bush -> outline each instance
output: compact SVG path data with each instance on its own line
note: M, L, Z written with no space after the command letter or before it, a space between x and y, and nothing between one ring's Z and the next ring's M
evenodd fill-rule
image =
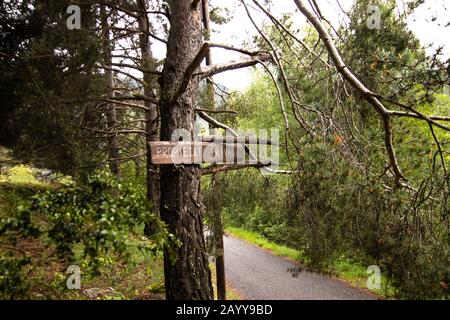
M24 236L45 236L56 248L58 253L68 262L76 259L76 248L80 246L84 249L82 259L86 259L96 271L101 263L100 255L113 252L126 259L131 239L137 240L139 250L155 254L164 248L175 244L173 236L169 234L165 225L156 214L149 211L149 207L144 193L132 184L122 184L113 179L109 174L100 173L90 177L85 185L73 185L54 190L50 190L36 195L19 207L16 216L3 219L0 233L10 232ZM150 238L143 238L143 232L144 224L154 225L154 232Z
M379 168L368 167L366 175L349 165L347 160L337 153L330 156L330 151L334 147L323 143L304 144L296 175L263 177L255 170L229 173L215 177L215 184L206 184L204 190L208 211L208 218L213 210L218 210L222 213L225 224L247 229L278 243L302 250L302 264L306 269L333 273L336 262L345 257L366 266L378 264L399 297L408 298L433 298L447 297L450 278L449 197L449 175L436 174L424 179L417 191L389 188L393 181L388 176L382 177L370 172L379 172Z
M27 287L23 270L24 266L30 263L30 259L26 257L24 258L16 258L11 254L5 253L0 255L0 299L13 299L20 295L25 294Z
M305 254L309 258L307 266L313 269L320 270L328 269L339 255L344 254L369 265L375 264L379 265L391 281L399 297L412 298L426 298L447 297L449 293L447 285L450 279L449 209L448 205L449 189L449 175L432 176L424 180L417 191L389 188L389 179L369 174L365 176L350 168L342 159L329 157L327 149L316 145L314 149L314 159L305 159L300 166L300 173L293 182L290 203L291 212L297 216L296 233L300 235L299 243Z

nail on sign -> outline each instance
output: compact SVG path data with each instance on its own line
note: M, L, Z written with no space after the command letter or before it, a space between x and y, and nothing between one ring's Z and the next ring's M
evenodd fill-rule
M151 162L154 164L189 164L212 163L226 163L232 164L245 163L245 150L243 144L210 143L208 142L176 142L150 142L151 154Z

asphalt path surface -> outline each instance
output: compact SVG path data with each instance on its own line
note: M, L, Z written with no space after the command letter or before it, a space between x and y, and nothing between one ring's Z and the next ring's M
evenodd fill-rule
M340 280L325 276L320 274L309 272L299 272L295 278L290 270L296 265L287 259L276 256L269 252L254 245L227 235L224 237L226 281L234 289L239 292L243 299L256 300L350 300L362 300L377 299L377 297L361 289L354 288Z

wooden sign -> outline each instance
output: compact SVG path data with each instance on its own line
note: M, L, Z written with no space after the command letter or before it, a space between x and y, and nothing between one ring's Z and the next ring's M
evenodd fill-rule
M151 162L154 164L190 164L213 163L223 163L232 164L245 163L245 149L243 144L225 143L201 142L194 141L190 142L176 141L171 141L169 142L150 142L151 156Z

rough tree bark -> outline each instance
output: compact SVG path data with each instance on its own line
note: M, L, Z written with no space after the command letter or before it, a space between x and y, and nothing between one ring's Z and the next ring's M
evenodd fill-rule
M183 244L175 250L176 261L172 261L170 253L166 251L164 255L166 299L184 299L209 300L213 298L211 279L203 231L203 224L202 219L204 207L200 193L200 169L195 165L185 165L181 166L165 165L160 168L160 213L162 218L167 224L170 230ZM194 59L202 46L202 13L199 1L185 0L170 0L171 26L167 46L167 54L161 80L161 140L166 141L171 140L172 134L175 129L187 129L193 136L194 130L196 93L198 89L198 78L193 78L186 90L180 97L175 99L184 78L185 71Z
M147 167L146 172L147 195L147 199L151 205L151 209L155 212L159 212L159 198L160 194L159 187L159 168L151 163L151 152L149 142L155 141L159 141L158 126L158 106L145 99L146 113L146 137ZM152 66L154 62L151 49L151 43L149 35L150 29L150 25L148 17L146 13L147 9L146 0L137 0L137 8L139 12L138 17L139 15L138 23L140 32L139 41L141 56L141 67L145 70L152 70ZM155 80L155 76L149 73L143 72L144 91L144 95L152 98L157 99L155 88L157 84ZM145 227L145 234L150 235L152 231L151 226L147 225Z
M113 134L117 123L117 115L114 103L109 103L106 107L107 130L111 131L111 135L108 139L108 143L109 163L111 172L117 177L120 177L119 160L119 147L117 135ZM112 47L110 35L110 30L106 8L103 4L100 7L102 31L103 33L103 61L104 65L111 67L112 63L111 51ZM112 70L105 70L107 79L108 93L109 98L114 98L114 76Z

